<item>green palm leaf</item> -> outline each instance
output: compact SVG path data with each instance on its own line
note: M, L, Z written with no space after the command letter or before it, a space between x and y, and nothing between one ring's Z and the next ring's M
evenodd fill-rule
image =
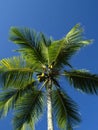
M63 91L60 89L56 89L58 90L54 90L53 93L53 108L54 112L57 122L58 125L60 129L67 129L69 126L70 130L72 126L73 128L73 126L78 124L80 121L80 115L79 115L76 103Z
M52 62L55 62L55 66L60 67L62 67L62 65L69 65L68 61L72 55L78 51L78 50L86 45L90 44L93 41L91 40L84 40L83 35L83 31L82 27L78 24L77 25L73 27L71 31L62 39L57 41L52 42L52 43L49 47L49 63L52 64Z
M17 128L17 130L35 130L35 128L34 123L35 123L33 119L28 123L30 124L27 123L23 124L22 128Z
M23 88L19 88L15 89L16 88L10 89L6 89L6 91L2 91L0 94L0 116L1 118L5 116L6 116L9 111L9 110L14 109L15 105L17 104L18 100L21 100L21 97L28 93L35 91L35 88L36 82L33 81L31 84L29 84Z
M43 55L44 60L47 66L48 63L49 65L49 59L48 48L51 44L52 40L47 38L46 37L43 33L40 33L40 36L39 47L41 51L41 55Z
M56 67L56 65L58 65L59 59L61 57L62 61L61 62L63 62L64 64L67 64L67 60L65 60L65 58L62 59L62 57L64 57L64 49L65 49L65 40L56 41L52 42L52 44L49 47L48 51L49 51L49 65L51 65L54 62L54 65ZM62 64L62 63L61 64Z
M32 81L33 80L32 77L34 70L29 66L31 65L29 65L24 61L23 60L21 57L12 57L14 58L9 58L1 60L0 63L0 70L1 82L3 82L3 85L6 87L11 86L9 87L13 86L16 87L14 86L19 87L27 85L25 84L30 84Z
M42 40L39 34L38 36L34 31L29 29L30 28L18 28L12 27L10 31L10 40L17 44L22 48L16 51L22 52L21 53L26 60L30 61L31 64L35 66L37 67L35 68L40 68L40 66L44 64L45 60L43 55L42 54L39 46L39 42Z
M70 71L65 71L65 75L70 83L72 85L77 89L87 93L94 94L98 94L98 75L92 74L85 70L74 70Z
M0 118L5 117L11 108L12 109L14 107L14 103L15 103L17 99L16 99L18 92L17 94L17 90L11 90L4 92L0 93Z
M43 93L40 91L35 90L32 94L32 92L28 94L27 94L23 97L22 98L20 102L18 102L18 104L16 106L15 111L15 115L13 123L14 123L14 130L20 130L22 129L24 124L26 123L28 124L30 123L31 125L31 121L34 120L34 122L38 120L43 111L43 104L44 106L43 101Z

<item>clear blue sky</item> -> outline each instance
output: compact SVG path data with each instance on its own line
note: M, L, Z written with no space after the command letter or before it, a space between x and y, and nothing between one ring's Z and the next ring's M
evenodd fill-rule
M83 26L85 30L85 36L88 38L94 39L94 44L91 45L83 49L75 56L72 58L71 62L77 69L86 68L92 72L93 73L98 73L98 0L0 0L0 59L4 58L5 57L10 57L17 54L14 53L16 52L12 52L16 47L15 45L10 42L9 43L8 36L9 30L11 26L18 26L34 28L36 31L41 32L39 31L44 32L47 36L51 36L55 39L59 39L63 37L76 23L81 23ZM80 125L76 130L98 130L98 97L94 95L81 94L81 93L75 91L70 89L70 88L67 83L68 88L67 90L70 96L78 103L82 117L82 121ZM0 120L0 130L12 130L11 121L12 113L11 115L11 111L7 118ZM46 130L46 117L42 118L36 127L36 130ZM55 130L59 130L56 127Z

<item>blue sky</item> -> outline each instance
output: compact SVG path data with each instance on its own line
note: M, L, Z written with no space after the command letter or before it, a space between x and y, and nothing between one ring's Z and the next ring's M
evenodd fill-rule
M13 51L16 47L15 45L11 43L8 39L9 34L9 30L11 26L27 27L34 28L36 31L41 32L39 31L44 32L47 36L51 36L55 39L59 39L65 36L68 31L77 23L81 23L85 30L85 34L86 38L90 39L94 39L94 44L91 45L83 49L76 55L75 55L71 61L72 65L79 69L83 68L83 69L87 68L89 70L93 73L98 73L98 35L98 1L96 0L0 0L0 59L1 59L5 57L10 57L14 55L17 55ZM72 91L68 85L65 86L69 87L67 90L70 96L78 103L79 107L82 117L82 121L79 127L76 128L76 130L98 130L98 98L96 95L92 95L82 94L72 89ZM7 118L0 120L0 130L12 130L11 122L12 114L10 113ZM36 130L42 130L40 129L46 130L46 117L42 118L36 127ZM57 128L54 129L58 130Z

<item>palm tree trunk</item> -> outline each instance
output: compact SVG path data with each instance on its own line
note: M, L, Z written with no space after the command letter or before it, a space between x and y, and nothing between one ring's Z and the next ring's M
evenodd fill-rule
M47 122L48 126L47 130L53 130L53 123L52 110L52 94L51 96L52 89L51 91L51 87L50 84L47 88Z

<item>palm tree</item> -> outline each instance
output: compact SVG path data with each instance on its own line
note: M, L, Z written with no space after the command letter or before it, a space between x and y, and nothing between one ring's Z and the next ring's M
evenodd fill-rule
M35 124L40 118L44 111L45 106L47 106L47 123L48 125L47 130L54 130L53 125L55 119L60 130L72 130L74 126L78 124L81 121L79 112L78 111L78 107L76 103L71 99L65 91L65 88L60 85L60 79L63 77L76 89L86 93L93 94L98 94L98 75L92 74L87 71L82 69L77 71L69 62L72 56L83 47L92 43L92 40L85 40L83 37L83 28L78 24L72 28L65 37L60 40L56 40L56 41L51 38L47 38L43 33L37 33L33 30L26 28L22 28L12 27L10 31L10 40L20 46L16 51L20 53L20 56L14 56L16 57L2 59L0 62L0 80L2 87L0 94L0 118L6 116L9 110L13 110L14 114L13 122L14 130L27 130L28 128L34 130L35 128Z

